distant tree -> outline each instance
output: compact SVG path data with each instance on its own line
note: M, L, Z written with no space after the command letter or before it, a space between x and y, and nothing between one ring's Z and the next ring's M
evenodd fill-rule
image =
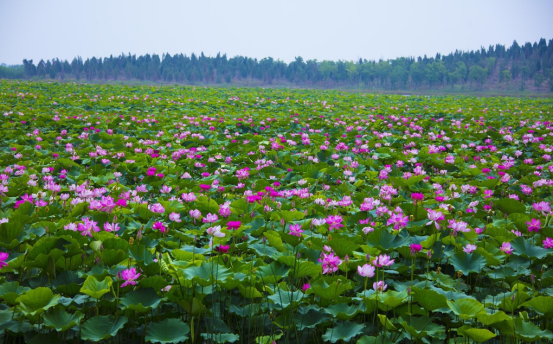
M509 82L512 78L511 72L510 71L506 69L501 72L501 77L502 81L504 81L507 85Z
M478 65L475 65L470 67L469 72L469 79L478 83L480 83L482 89L483 89L483 85L486 79L487 73L487 69L482 68Z
M534 84L538 89L538 93L542 84L545 80L546 79L544 75L540 73L537 73L533 75Z

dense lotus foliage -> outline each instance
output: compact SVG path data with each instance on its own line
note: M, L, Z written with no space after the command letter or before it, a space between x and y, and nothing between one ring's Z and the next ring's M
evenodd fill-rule
M0 197L0 332L5 343L103 342L108 343L174 342L203 343L384 343L549 342L553 340L553 224L551 209L553 198L553 100L542 99L397 96L297 90L133 87L13 82L0 83Z

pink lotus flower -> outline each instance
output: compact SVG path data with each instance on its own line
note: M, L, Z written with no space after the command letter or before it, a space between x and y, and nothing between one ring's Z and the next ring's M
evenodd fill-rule
M0 269L4 268L3 267L8 265L8 264L4 262L8 259L9 255L8 253L4 252L0 252Z
M211 185L207 184L201 184L199 185L202 190L206 191L211 189Z
M301 224L295 224L289 226L290 231L290 235L294 236L301 237L301 233L302 233L305 231L300 228L302 228Z
M463 250L465 253L470 254L477 249L477 245L467 244Z
M207 233L212 236L221 238L226 236L225 235L225 234L221 232L221 226L214 226L216 227L211 227L207 229Z
M444 220L445 219L444 215L440 212L430 209L428 209L428 219L431 220L425 224L428 225L434 224L437 230L438 229L440 228L440 222Z
M530 221L532 222L526 222L526 224L528 227L529 232L533 232L534 231L537 233L541 228L541 223L539 219L535 219L535 218Z
M303 283L302 290L304 293L310 288L310 284L309 283L305 283L304 285Z
M183 221L180 218L180 214L178 213L173 212L169 215L169 219L174 222L178 222L179 223Z
M502 251L506 254L507 254L511 255L514 250L511 246L511 244L504 241L500 249Z
M373 289L378 292L382 292L386 290L387 288L387 283L386 285L384 281L373 282Z
M119 223L111 223L106 222L103 227L105 231L110 232L117 232L120 228L118 224Z
M544 248L548 249L553 248L553 239L548 237L543 241Z
M193 209L195 210L191 210L190 209L189 214L192 218L197 219L201 217L201 212L197 209Z
M160 203L156 203L148 206L148 209L154 213L158 213L160 214L164 212L165 210L165 209Z
M394 259L390 260L390 256L389 256L385 254L384 255L380 255L372 262L374 266L382 267L385 266L392 266L395 261Z
M120 273L120 278L126 281L120 287L124 287L128 285L135 285L137 284L136 280L140 277L141 273L136 273L136 268L132 267L132 268L124 270Z
M544 215L551 212L551 208L548 202L541 201L543 202L534 203L533 206L534 210L535 210L542 213Z
M360 266L357 267L358 274L363 277L366 277L371 278L374 276L375 268L374 266L368 264L364 264L362 267Z
M216 214L213 214L209 213L202 219L203 223L213 223L218 221L218 218Z

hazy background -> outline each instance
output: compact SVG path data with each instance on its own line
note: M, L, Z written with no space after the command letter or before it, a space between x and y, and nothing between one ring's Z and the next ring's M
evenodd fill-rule
M308 59L328 60L385 59L403 56L433 56L438 52L446 54L456 50L472 50L498 43L510 46L514 39L520 44L553 38L553 0L513 1L500 0L458 1L305 1L301 0L289 1L216 1L212 0L192 1L58 0L14 1L0 0L0 63L21 64L23 59L44 60L56 57L71 60L78 55L84 58L124 54L202 53L211 57L220 52L230 57L237 55L261 58L270 56L288 62L299 56Z

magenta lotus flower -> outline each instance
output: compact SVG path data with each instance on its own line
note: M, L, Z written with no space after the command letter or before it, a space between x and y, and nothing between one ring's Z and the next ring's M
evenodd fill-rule
M342 227L344 227L344 225L340 223L343 221L343 220L342 216L338 215L330 215L332 216L328 216L325 220L328 225L329 223L329 230L331 231L334 229L338 229Z
M387 225L394 225L393 228L395 230L399 230L407 225L409 218L408 216L403 216L403 214L399 214L393 213L387 222Z
M92 237L92 232L99 232L100 228L97 226L97 222L93 221L92 221L88 218L83 218L84 223L79 223L78 226L78 231L80 231L82 236L87 236Z
M422 202L424 199L424 194L420 193L411 193L411 198L413 199L413 203Z
M222 253L228 253L230 246L228 245L220 245L215 248L215 251Z
M420 244L416 244L414 243L410 245L410 250L411 256L415 256L416 254L422 250L422 245Z
M463 249L464 252L468 254L470 254L477 249L477 245L467 244Z
M426 225L430 225L434 224L437 230L438 229L440 228L440 222L444 220L445 219L444 215L440 212L430 209L428 209L428 218L430 221L426 223Z
M548 237L543 241L544 248L549 249L553 248L553 239Z
M357 267L358 274L363 277L366 277L371 278L374 276L375 272L375 267L369 264L364 264L362 267L360 266Z
M289 226L290 231L290 235L294 236L301 237L301 233L302 233L305 231L300 228L302 228L301 224L295 224Z
M0 252L0 269L4 268L3 267L8 265L8 264L4 262L8 259L9 255L8 253L4 252Z
M503 242L503 243L500 249L502 251L506 254L510 254L509 255L515 250L511 247L511 244L507 242Z
M304 293L310 288L310 284L309 283L305 283L304 285L303 283L302 290Z
M135 285L137 284L136 280L140 277L141 273L136 273L136 268L132 267L132 268L124 270L120 273L120 278L124 280L125 282L120 287L124 287L128 285Z
M386 285L384 281L373 282L373 289L378 292L382 292L386 290L387 288L387 283Z
M163 223L158 221L153 224L152 227L155 230L159 230L163 233L165 233L167 230Z
M342 264L343 261L337 256L335 256L333 252L328 254L322 253L321 257L323 258L318 260L323 263L322 264L323 270L323 274L326 274L335 272L338 270L338 266Z
M541 228L541 223L539 219L532 218L531 222L526 222L526 224L528 227L529 232L533 232L533 231L537 233Z
M241 222L239 221L229 221L227 224L227 226L229 230L231 229L236 230L241 226Z
M207 184L201 184L199 185L202 190L206 191L211 189L211 185Z

